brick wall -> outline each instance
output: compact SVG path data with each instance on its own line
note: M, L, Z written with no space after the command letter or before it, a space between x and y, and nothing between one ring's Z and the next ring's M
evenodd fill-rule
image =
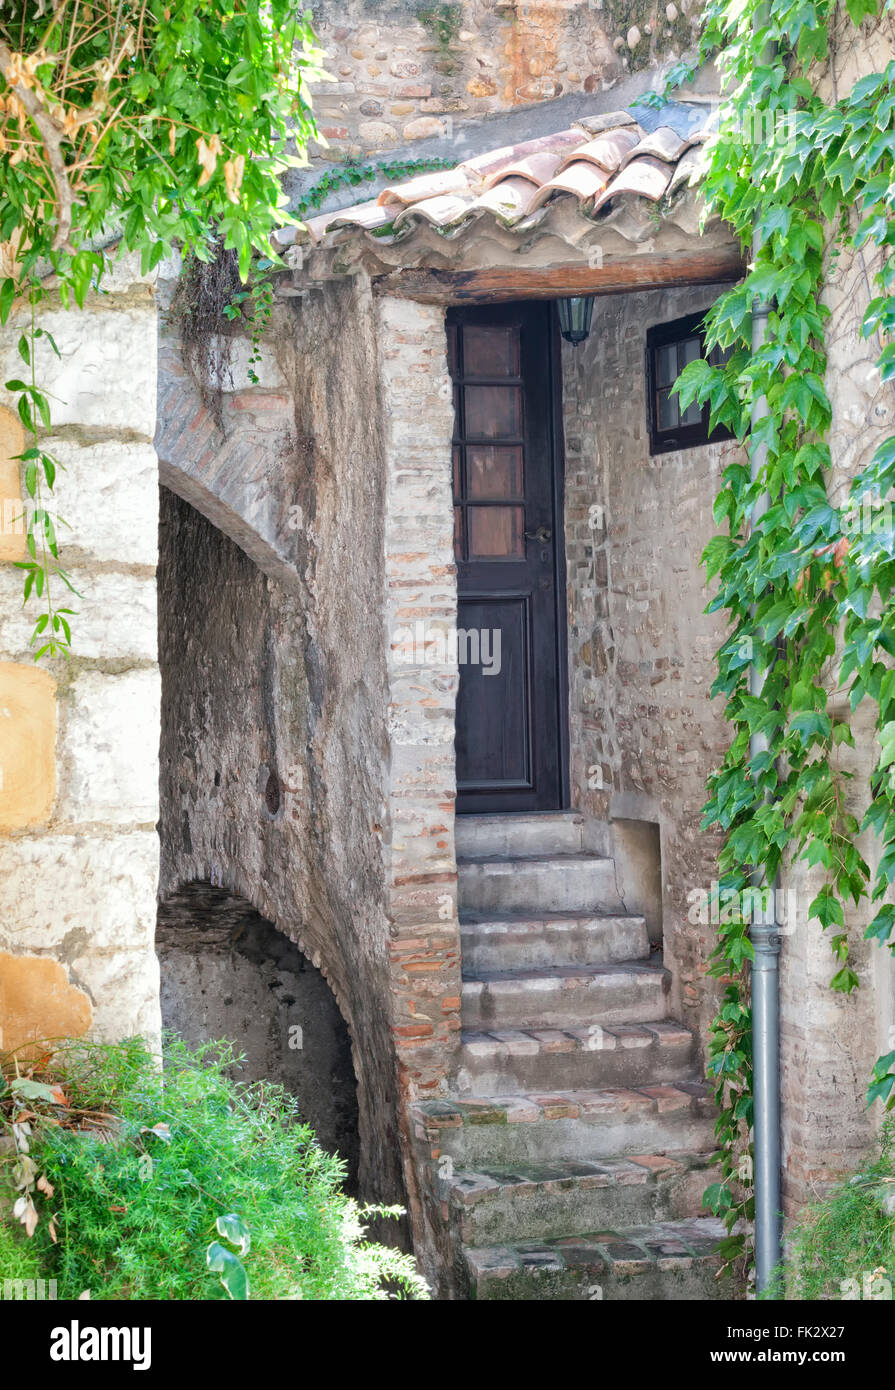
M386 442L386 636L389 664L389 737L387 866L396 1044L406 1096L434 1095L443 1088L453 1046L459 1039L459 931L456 914L456 869L453 832L454 770L454 709L458 679L455 659L442 664L416 651L411 663L401 649L403 630L422 622L433 637L456 625L456 573L454 565L450 443L453 423L443 310L396 299L383 299L378 304Z

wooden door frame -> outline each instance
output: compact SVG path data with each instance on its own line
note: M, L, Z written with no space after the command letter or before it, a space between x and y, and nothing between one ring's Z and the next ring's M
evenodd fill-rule
M548 397L551 414L550 437L551 441L554 515L561 525L563 546L554 545L554 589L556 601L557 678L560 810L571 809L570 771L571 759L570 735L569 616L567 582L565 506L565 459L562 376L561 339L556 300L551 305Z
M551 474L551 501L555 534L562 533L562 546L554 544L552 573L555 611L556 667L556 720L558 760L558 811L571 809L570 776L571 753L570 742L570 706L568 608L565 511L565 457L563 417L561 343L557 308L553 300L548 317L549 331L546 359L548 377L546 399L549 416L547 433ZM487 301L497 306L530 303L530 297L500 296ZM489 811L487 815L536 815L545 813L536 811ZM462 302L444 304L446 316L448 309L468 307ZM475 815L475 811L458 811L457 815ZM479 307L486 307L480 300Z

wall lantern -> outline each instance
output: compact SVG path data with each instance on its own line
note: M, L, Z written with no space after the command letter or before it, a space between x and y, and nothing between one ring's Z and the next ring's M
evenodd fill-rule
M589 336L594 296L574 296L557 300L557 304L561 334L564 339L576 346L585 340Z

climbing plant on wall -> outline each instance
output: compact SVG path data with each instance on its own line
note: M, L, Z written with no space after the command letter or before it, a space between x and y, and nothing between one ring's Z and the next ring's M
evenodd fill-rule
M40 387L35 355L57 348L35 318L35 307L52 291L67 306L82 306L88 292L99 287L107 262L97 247L114 235L124 250L138 252L146 274L175 246L206 259L215 238L234 251L242 278L247 277L254 251L269 257L269 233L287 220L279 176L297 161L315 127L303 83L321 74L321 53L315 45L309 17L289 0L9 0L0 11L0 323L20 314L22 373L6 382L30 439L22 459L29 500L25 591L46 601L35 627L36 655L66 653L71 638L66 612L55 607L54 580L68 581L58 562L57 523L47 501L59 464L40 444L51 419L50 401Z
M864 935L894 952L895 906L884 902L895 876L895 595L895 533L890 522L867 527L858 520L895 485L895 437L880 446L837 506L831 499L830 404L824 380L829 312L821 297L831 266L853 256L865 261L867 296L862 332L878 339L881 380L895 378L895 119L895 62L840 89L835 57L849 47L867 53L877 21L877 0L848 0L844 11L832 0L710 0L704 14L699 61L715 56L726 86L719 133L710 146L704 189L710 208L729 222L752 253L745 281L721 297L711 312L708 342L733 349L725 367L693 362L679 380L681 403L710 401L714 420L728 424L761 465L753 480L748 463L730 462L714 504L714 519L727 530L710 541L703 559L718 591L709 608L727 612L732 627L719 653L714 692L725 699L733 737L726 759L710 780L704 823L724 830L720 890L741 896L757 872L770 885L787 859L821 867L825 881L808 908L809 919L828 936L832 957L830 988L848 994L860 984L851 959L848 920L855 906L869 897L876 912ZM724 982L723 1002L711 1032L710 1067L716 1078L724 1177L706 1196L728 1227L727 1256L733 1259L750 1253L740 1218L752 1218L749 1130L752 1120L748 966L754 952L742 914L724 914L710 970ZM874 707L879 753L870 781L870 806L861 826L848 809L840 749L854 741L847 717L837 717L827 690L839 680L854 710L867 698ZM868 1086L868 1103L895 1104L895 1051L879 1058ZM883 840L879 865L873 874L855 840L868 827ZM755 304L770 306L765 342L752 350L752 316ZM749 692L750 664L766 671L761 693ZM765 735L766 750L749 745L754 734Z

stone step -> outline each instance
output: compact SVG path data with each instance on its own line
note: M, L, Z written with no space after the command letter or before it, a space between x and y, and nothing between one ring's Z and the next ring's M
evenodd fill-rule
M730 1277L717 1277L722 1264L717 1249L725 1234L722 1221L709 1217L657 1223L587 1236L569 1236L557 1240L463 1250L461 1257L466 1297L476 1300L581 1301L699 1301L736 1298L736 1286Z
M675 1079L696 1079L695 1044L693 1033L674 1021L662 1020L655 1022L574 1028L463 1032L455 1082L456 1091L482 1097L540 1091L640 1086Z
M509 1237L515 1242L558 1239L572 1231L604 1231L696 1216L702 1214L702 1195L709 1182L717 1179L717 1172L711 1165L711 1154L683 1154L672 1157L654 1154L589 1161L560 1160L526 1164L481 1166L475 1171L461 1170L448 1180L438 1178L432 1167L434 1190L448 1203L452 1225L461 1243L469 1247L498 1245Z
M414 1132L427 1162L448 1154L455 1168L477 1169L481 1164L555 1159L589 1159L653 1153L706 1152L714 1145L713 1109L706 1084L700 1082L679 1081L642 1087L524 1094L512 1096L430 1100L415 1103L411 1108Z
M577 914L553 914L540 917L465 917L461 922L462 967L471 975L530 967L601 964L648 958L650 947L644 918L635 916L584 916Z
M455 818L455 844L457 857L496 857L517 858L533 855L581 853L585 849L584 836L585 823L582 815L572 812L530 813L512 815L462 815Z
M571 854L505 859L458 859L458 902L461 913L492 914L532 916L555 913L617 914L625 911L616 884L614 864L611 859L584 854Z
M666 1017L670 975L662 966L644 962L627 962L622 964L568 967L554 967L486 974L479 978L463 979L461 990L461 1015L464 1028L485 1031L494 1029L586 1027L598 1028L632 1020L651 1021Z

